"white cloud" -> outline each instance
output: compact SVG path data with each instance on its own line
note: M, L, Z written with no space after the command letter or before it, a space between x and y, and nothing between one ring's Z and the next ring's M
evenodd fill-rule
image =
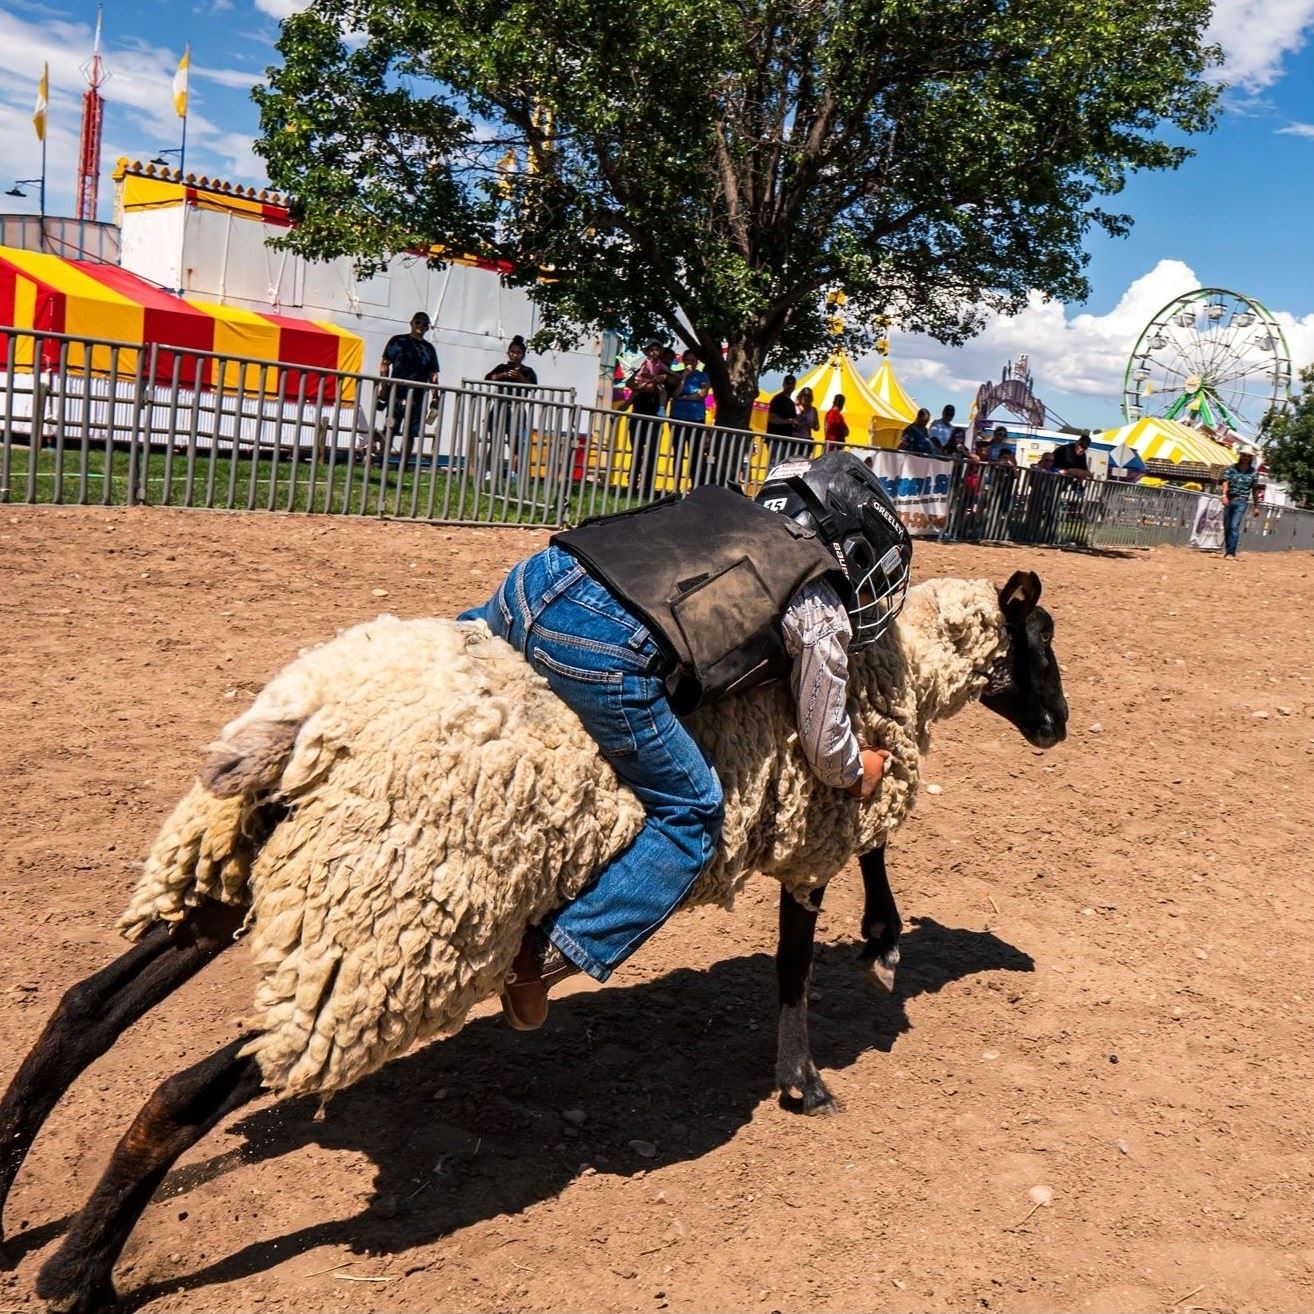
M1306 138L1314 138L1314 123L1293 122L1287 126L1277 130L1279 135L1291 135Z
M269 16L281 21L303 10L308 7L309 0L255 0L256 8Z
M1125 366L1142 330L1167 303L1203 285L1195 272L1182 261L1164 258L1151 271L1132 282L1113 308L1103 315L1072 313L1062 305L1033 293L1027 306L1016 316L989 315L984 331L961 348L946 347L920 336L893 336L893 365L914 396L933 392L955 398L974 395L980 382L998 377L1004 362L1027 352L1038 395L1045 399L1058 394L1091 400L1090 412L1110 420L1121 402ZM1314 312L1300 317L1289 312L1273 310L1291 350L1295 370L1314 361ZM864 376L876 365L872 358L861 363Z
M1304 48L1314 23L1314 0L1216 0L1207 37L1222 47L1226 58L1222 74L1227 81L1249 92L1255 92L1273 84L1282 76L1284 59Z
M253 179L263 183L265 179L265 163L255 152L252 137L242 133L217 133L208 144L209 151L223 163L223 176L232 179Z
M223 86L239 90L248 90L265 80L263 74L255 74L248 70L208 68L193 64L190 70L194 75Z

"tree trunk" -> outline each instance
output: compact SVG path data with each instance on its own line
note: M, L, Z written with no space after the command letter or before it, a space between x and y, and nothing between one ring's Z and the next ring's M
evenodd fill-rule
M759 390L759 379L764 352L763 345L751 334L728 336L725 358L708 362L707 366L716 402L716 422L718 426L748 430L750 426L753 405Z

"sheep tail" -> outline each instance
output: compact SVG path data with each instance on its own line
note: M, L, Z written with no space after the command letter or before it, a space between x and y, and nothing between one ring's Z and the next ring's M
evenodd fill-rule
M251 865L270 829L269 808L276 806L283 773L290 759L300 723L273 719L235 722L220 741L208 747L198 780L165 822L150 851L128 908L118 922L120 931L130 940L137 940L153 922L182 920L190 909L207 899L241 907L250 904L249 880Z
M200 784L217 798L226 799L245 794L268 793L275 788L290 757L301 723L282 720L260 720L244 724L238 723L228 736L209 746L200 771Z

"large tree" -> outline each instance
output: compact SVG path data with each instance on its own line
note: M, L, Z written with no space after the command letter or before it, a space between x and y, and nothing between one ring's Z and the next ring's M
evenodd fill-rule
M1264 421L1260 436L1264 457L1269 473L1286 484L1293 499L1302 507L1314 507L1314 366L1308 366L1301 370L1301 389L1288 406L1271 412Z
M257 93L270 179L294 198L290 246L311 258L348 254L369 265L402 250L474 251L503 259L541 307L542 339L563 343L603 327L636 339L662 334L702 347L723 422L744 422L762 369L807 361L841 338L854 351L865 349L883 321L956 343L971 335L985 309L1016 310L1031 289L1072 302L1085 298L1083 238L1092 225L1118 235L1130 220L1101 206L1133 170L1175 168L1188 154L1184 136L1211 127L1218 93L1206 74L1217 53L1201 40L1211 0L548 0L318 0L282 25L281 64ZM842 317L829 299L845 293Z

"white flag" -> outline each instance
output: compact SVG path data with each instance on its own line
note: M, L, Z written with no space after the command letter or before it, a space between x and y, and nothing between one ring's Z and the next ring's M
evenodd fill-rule
M190 59L190 47L189 43L185 45L184 52L175 73L172 86L173 101L175 110L178 117L183 118L187 117L188 99L188 83Z
M48 99L48 64L44 64L37 95L32 120L37 138L44 144L46 138Z

